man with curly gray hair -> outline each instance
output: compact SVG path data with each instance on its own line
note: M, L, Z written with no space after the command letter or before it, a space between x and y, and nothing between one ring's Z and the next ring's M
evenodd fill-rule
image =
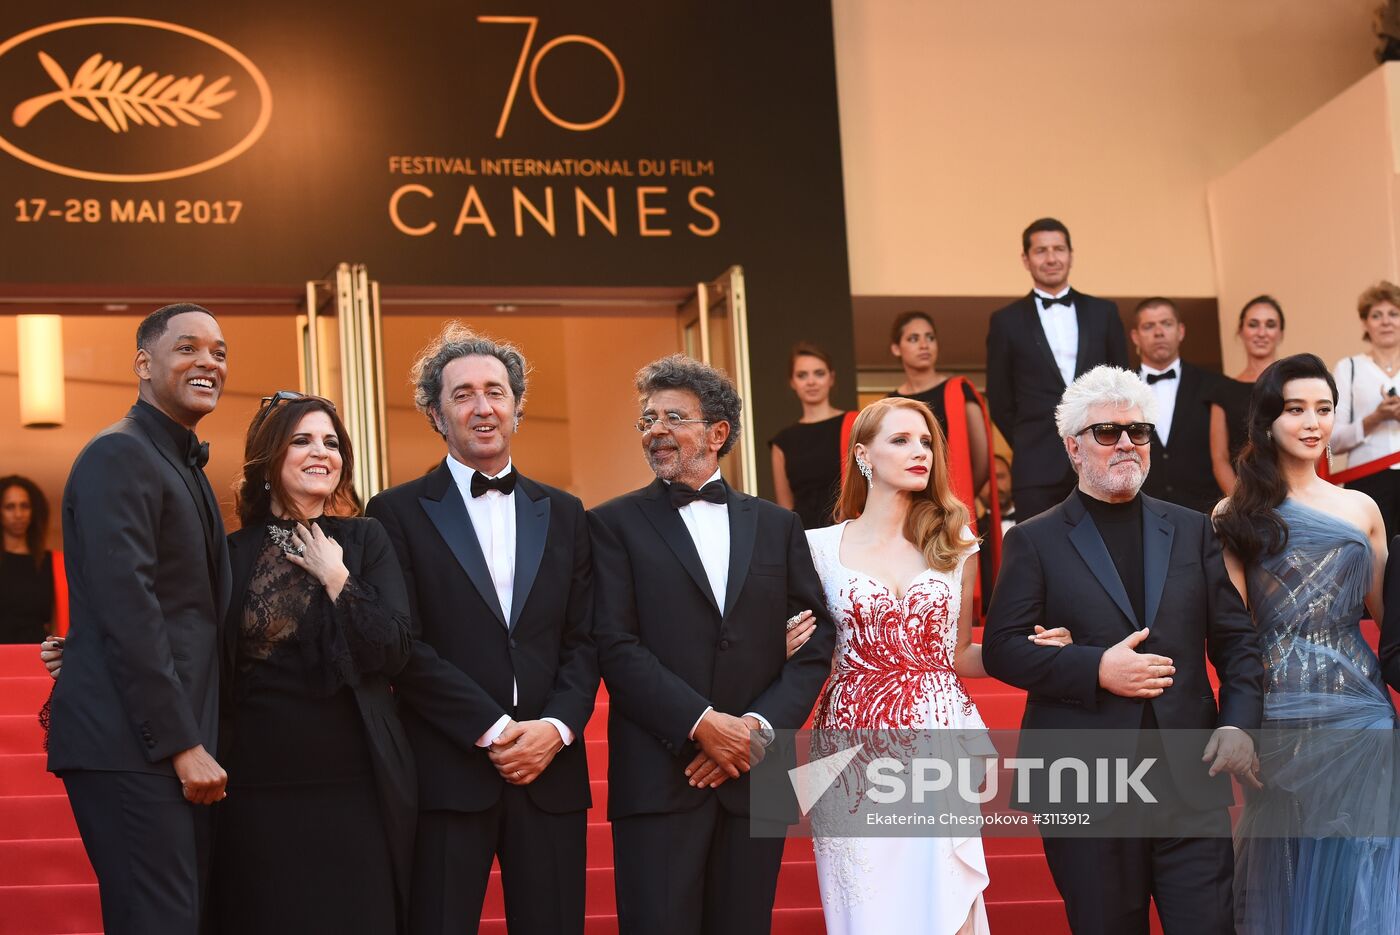
M1102 838L1046 836L1045 854L1075 934L1146 932L1148 903L1154 901L1165 931L1221 935L1234 931L1229 807L1234 796L1225 771L1258 788L1252 739L1262 717L1262 660L1258 636L1225 567L1220 544L1206 514L1140 494L1149 466L1156 397L1133 373L1103 365L1081 375L1065 390L1055 414L1057 428L1079 484L1064 502L1009 530L1004 540L1003 562L988 614L982 659L989 675L1029 691L1018 756L1052 762L1065 754L1062 737L1105 728L1098 755L1158 758L1163 768L1144 771L1154 807L1052 798L1038 775L1017 796L1017 807L1036 813L1072 811L1090 816ZM1060 625L1070 630L1073 644L1057 647L1036 644L1034 634ZM1187 730L1210 735L1203 748L1180 739ZM1220 681L1219 705L1208 674L1207 651Z
M596 605L594 633L609 694L609 817L612 821L618 916L622 934L663 932L768 932L787 823L796 819L796 811L751 816L748 770L779 729L798 730L806 720L829 671L835 635L799 519L787 510L730 488L722 478L718 459L736 444L742 403L726 375L693 359L676 355L648 363L637 375L641 448L657 480L592 510ZM785 622L813 610L817 625L807 643L788 658L785 649ZM773 757L792 759L791 746L768 751Z
M453 323L422 351L412 371L417 406L447 445L444 460L427 475L379 494L369 503L366 514L383 522L405 575L415 638L409 662L395 680L404 727L417 759L420 807L409 922L412 935L477 929L493 859L499 860L511 933L583 933L586 863L587 810L591 803L583 730L593 710L599 678L592 636L592 571L587 519L578 498L525 476L512 464L511 443L523 413L528 365L520 350Z

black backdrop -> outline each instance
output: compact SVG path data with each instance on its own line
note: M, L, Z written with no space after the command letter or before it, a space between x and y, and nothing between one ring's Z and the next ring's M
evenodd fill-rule
M386 285L675 287L711 278L737 262L747 273L755 419L766 479L766 438L798 411L786 384L787 347L801 337L829 347L842 374L841 401L854 402L854 371L831 15L825 3L767 4L729 0L653 3L480 0L392 3L246 0L239 3L127 2L116 15L174 24L182 30L130 24L69 25L13 41L28 31L93 15L88 3L9 4L0 14L0 210L4 211L3 278L9 284L269 285L301 282L344 260L363 262ZM185 94L182 123L180 94L162 99L175 82L199 74L203 81ZM553 195L553 236L528 208L547 214L547 187ZM578 200L580 192L617 227L615 234ZM496 135L513 82L516 88L502 137ZM172 176L139 182L110 179L131 174ZM482 22L479 17L532 18L527 22ZM398 227L389 208L398 191ZM224 161L188 175L192 165Z

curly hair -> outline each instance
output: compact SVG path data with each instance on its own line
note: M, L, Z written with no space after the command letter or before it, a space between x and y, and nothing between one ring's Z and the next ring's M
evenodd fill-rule
M441 434L436 417L440 412L444 370L452 361L469 356L488 356L499 360L506 369L509 386L514 397L516 418L520 418L525 400L529 367L523 354L516 346L478 334L457 321L448 321L437 337L420 352L410 370L410 381L415 385L415 406L427 419L435 431Z
M36 564L41 563L46 550L46 543L50 511L47 498L39 486L30 478L17 474L0 477L0 496L13 487L17 487L25 491L30 502L31 514L30 522L25 534L26 545Z
M742 402L732 383L724 372L679 353L649 363L637 372L635 384L641 402L660 390L673 389L689 391L699 399L704 420L712 423L724 421L728 423L730 431L718 454L721 458L732 449L739 439L741 428Z

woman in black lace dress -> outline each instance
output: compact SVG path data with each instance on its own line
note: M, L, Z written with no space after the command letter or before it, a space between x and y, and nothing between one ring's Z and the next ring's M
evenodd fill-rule
M250 427L237 505L243 528L229 537L234 599L225 623L219 760L229 772L228 797L216 810L212 892L213 928L222 935L331 932L393 935L401 927L416 815L414 768L387 683L408 659L410 640L406 589L388 537L376 520L358 517L351 486L352 450L332 402L320 398L282 392L267 399Z

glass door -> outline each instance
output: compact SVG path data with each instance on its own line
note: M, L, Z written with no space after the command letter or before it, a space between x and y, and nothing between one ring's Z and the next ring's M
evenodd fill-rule
M739 440L721 462L722 473L733 487L757 496L756 452L751 414L752 398L744 276L742 266L731 266L714 281L697 283L695 291L679 308L677 321L680 346L683 353L726 372L733 381L745 407Z
M385 403L382 354L382 327L378 283L370 279L365 265L341 263L323 279L307 281L304 314L298 317L298 353L302 391L333 400L355 448L354 481L362 504L389 484L385 438Z

